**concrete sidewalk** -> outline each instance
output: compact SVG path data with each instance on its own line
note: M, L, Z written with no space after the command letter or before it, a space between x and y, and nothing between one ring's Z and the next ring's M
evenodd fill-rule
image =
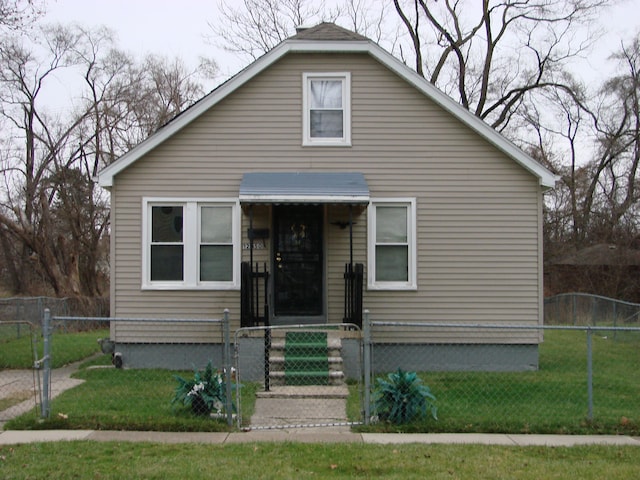
M355 433L327 428L274 429L227 433L204 433L109 431L79 430L8 431L0 432L0 445L65 441L94 441L219 444L269 442L342 443L385 444L405 444L409 443L432 444L473 444L515 446L540 446L567 447L579 445L587 445L640 446L640 438L626 436L598 435L589 436L571 435L482 434L383 434Z

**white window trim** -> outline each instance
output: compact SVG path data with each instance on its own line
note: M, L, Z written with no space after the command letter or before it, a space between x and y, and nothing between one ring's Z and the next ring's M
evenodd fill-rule
M371 199L369 204L367 213L368 235L368 264L367 273L369 290L417 290L417 227L416 198L381 198L379 199ZM376 260L375 249L376 227L376 206L400 206L409 208L408 219L408 239L409 243L408 254L408 280L400 282L390 282L376 281Z
M303 110L302 114L303 120L303 146L333 146L344 147L351 146L351 77L350 72L311 72L309 73L303 73ZM310 81L315 79L338 80L342 81L343 107L343 138L312 138L310 134L310 97L309 93Z
M142 290L238 290L240 286L241 234L241 225L239 200L234 198L194 198L172 197L144 197L142 201ZM233 272L231 281L217 282L204 282L199 280L199 254L200 210L201 206L228 206L232 209ZM150 237L151 231L151 207L160 205L183 206L183 212L184 277L182 281L151 281Z

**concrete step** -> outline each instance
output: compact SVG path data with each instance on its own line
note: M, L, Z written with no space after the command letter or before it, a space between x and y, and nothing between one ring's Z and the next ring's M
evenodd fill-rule
M262 391L256 393L257 398L293 398L306 399L310 398L329 399L346 399L349 393L346 385L335 386L331 385L327 386L321 386L311 385L309 386L272 386L269 391Z
M270 364L272 368L275 371L279 370L284 367L285 361L285 356L276 355L278 356L270 356ZM343 363L342 357L338 356L330 356L328 357L322 357L323 361L328 361L329 366L330 370L333 367L340 367ZM301 357L300 360L305 360L309 357ZM293 359L289 358L289 360L297 361L297 359ZM274 367L280 367L278 368L273 368Z
M317 379L321 381L326 378L330 386L336 386L343 385L345 377L343 371L330 371L328 372L297 372L288 374L289 378L300 378ZM278 386L285 386L286 378L287 376L284 371L270 371L270 379L271 385ZM314 385L306 385L310 387Z

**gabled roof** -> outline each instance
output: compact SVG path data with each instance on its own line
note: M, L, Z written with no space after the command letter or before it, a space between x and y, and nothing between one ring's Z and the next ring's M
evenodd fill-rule
M429 82L389 53L367 38L331 23L321 23L318 25L301 31L284 41L221 85L117 160L98 173L98 181L100 185L107 188L112 186L114 176L128 167L136 161L196 119L223 99L289 53L316 53L320 52L349 53L361 53L369 55L413 86L434 102L484 138L538 178L543 187L550 188L555 185L557 177L483 121L464 108Z

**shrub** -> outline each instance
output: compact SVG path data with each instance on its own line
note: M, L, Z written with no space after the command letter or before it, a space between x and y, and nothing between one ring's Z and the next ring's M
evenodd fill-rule
M226 385L222 373L214 370L210 361L203 372L194 369L194 376L192 380L187 380L177 375L174 377L178 382L172 404L180 403L191 408L192 412L197 415L209 415L215 410L218 414L222 413L226 402Z
M382 378L375 379L377 384L374 399L375 408L380 419L396 424L403 424L424 418L429 411L433 419L437 420L437 409L435 404L436 398L431 392L428 386L422 384L422 381L415 372L405 372L399 368L397 372L389 374L386 380Z

